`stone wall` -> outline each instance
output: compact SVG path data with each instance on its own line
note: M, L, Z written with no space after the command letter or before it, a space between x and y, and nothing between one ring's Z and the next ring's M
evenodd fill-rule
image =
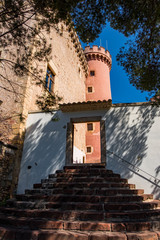
M37 85L37 79L28 74L22 77L15 75L9 64L4 63L0 65L0 72L4 77L0 83L0 99L1 103L0 108L0 140L4 142L4 144L11 144L17 147L16 157L9 161L12 168L12 177L11 192L13 192L17 185L20 166L20 161L22 152L26 121L29 111L37 111L38 107L36 103L36 100L45 93L46 95L47 92L42 85ZM41 82L45 83L45 81L47 66L49 65L55 74L54 92L59 96L62 97L61 103L84 101L85 99L85 77L87 73L87 64L77 36L73 30L68 28L63 24L58 24L57 29L53 28L50 33L42 32L46 36L47 42L52 45L51 59L47 62L40 62L34 61L30 63L29 70L33 66L37 66L37 69L41 71L41 77L40 75ZM13 45L8 49L4 49L1 54L1 57L15 62L16 55L21 53ZM5 167L2 171L1 177L6 174Z
M0 180L1 178L0 185L0 203L6 202L4 201L11 196L12 176L13 173L14 159L16 155L17 149L15 146L7 144L4 144L1 140L0 143Z
M54 93L62 98L61 103L76 102L80 101L85 101L86 97L85 96L85 81L87 73L88 68L87 67L87 62L83 53L83 50L78 40L75 36L75 33L67 28L64 24L59 24L58 27L59 31L53 28L49 34L44 33L45 37L46 35L47 44L51 44L52 50L50 55L51 57L50 61L46 62L42 62L38 64L37 62L33 62L33 65L37 67L41 73L41 81L45 82L47 66L49 66L55 75L54 84ZM26 115L28 111L34 111L39 109L35 103L38 97L42 95L44 91L42 85L37 86L32 78L29 78L27 85L23 110L23 114Z
M6 197L11 196L14 191L17 184L19 171L20 161L22 153L22 149L23 139L25 128L25 121L27 114L24 117L23 113L24 103L28 79L28 75L20 76L16 75L12 66L12 62L15 62L17 54L17 50L14 46L10 46L1 52L1 58L6 60L1 62L0 69L1 78L0 85L0 100L2 101L0 107L0 139L3 143L3 154L1 154L1 171L0 180L1 184L0 198L5 198L5 194L6 192ZM10 150L10 146L14 146L17 150L14 152ZM4 190L3 192L2 187Z

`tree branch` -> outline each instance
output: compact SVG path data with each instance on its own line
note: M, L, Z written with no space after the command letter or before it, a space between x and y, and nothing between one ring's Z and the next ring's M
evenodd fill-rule
M35 15L35 11L31 16L24 21L13 28L6 32L0 35L0 37L2 37L7 34L10 33L21 26L29 20Z
M27 68L24 66L22 67L35 78L39 80L43 85L44 83L38 76L33 73ZM0 61L5 61L12 64L18 64L10 60L6 59L0 59ZM20 63L19 66L21 66Z

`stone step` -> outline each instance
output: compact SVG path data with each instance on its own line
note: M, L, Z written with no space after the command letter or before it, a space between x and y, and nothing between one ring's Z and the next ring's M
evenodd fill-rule
M92 175L92 170L94 173L94 170L98 173L101 173L99 174L104 173L107 175L108 174L115 174L112 170L104 169L106 168L102 169L93 169L94 168L90 169L87 171L84 170L85 172L82 171L82 176L83 174L87 175L85 174L90 175L88 174ZM77 172L69 172L71 173L64 171L66 170L56 170L56 172L54 173L58 174L69 175L69 174L73 175L77 175L78 174L79 176L79 172L75 173Z
M128 180L123 178L119 178L121 177L116 175L118 174L113 175L113 174L109 176L107 175L106 177L105 175L99 176L94 176L96 175L90 176L88 173L88 176L84 175L85 176L81 176L81 174L77 175L74 174L73 176L72 174L65 176L58 176L55 174L51 174L50 173L49 178L45 179L43 179L42 178L41 183L46 183L50 182L50 183L58 181L58 182L61 181L65 181L63 180L68 181L70 180L74 181L74 178L76 182L83 182L83 178L85 183L85 181L94 181L95 178L95 181L104 181L104 180L108 182L123 182L128 183Z
M160 207L160 201L145 202L133 203L108 203L102 204L104 203L98 203L94 204L88 203L88 204L80 202L75 203L75 202L64 203L50 202L42 202L20 201L16 201L14 198L13 200L9 200L7 203L7 207L11 207L23 209L52 209L71 210L90 210L103 211L103 210L108 212L109 211L129 211L151 209L158 209L156 208Z
M120 223L114 222L107 222L79 221L51 220L46 219L30 218L9 216L0 215L0 224L4 226L9 225L10 227L21 228L29 229L33 230L40 229L44 229L55 230L53 229L62 230L69 230L90 231L101 231L120 232L147 231L160 231L160 222L158 221L137 222L129 222L125 221Z
M75 177L71 178L73 177L64 178L66 177L58 177L55 179L51 178L46 180L49 180L45 182L49 182L51 183L55 182L59 183L60 182L62 183L67 181L68 183L71 182L79 183L83 182L81 183L89 182L87 183L91 182L94 183L92 182L98 183L96 182L102 183L106 183L104 182L109 183L107 182L116 183L128 183L128 180L126 179L124 179L116 177L102 177L104 178L100 177L85 177L81 178Z
M44 240L159 240L160 234L159 232L154 232L144 231L139 233L133 232L134 233L116 232L110 232L104 231L106 232L92 231L88 232L84 231L80 231L54 230L35 230L17 229L0 227L0 235L3 240L23 240L21 239L29 240L33 239Z
M39 183L34 185L34 189L30 190L26 190L25 195L16 195L16 199L7 201L7 207L0 209L0 239L7 240L29 240L33 239L38 240L160 240L160 201L153 201L153 194L144 194L143 189L135 189L135 184L128 184L127 180L120 177L120 175L105 169L104 165L92 164L86 165L75 165L64 167L64 170L59 170L54 174L50 174L48 179L44 179Z
M55 220L66 220L79 221L77 220L84 221L102 221L100 222L107 221L117 221L121 222L126 221L140 221L145 220L149 221L149 219L154 220L160 221L160 210L143 210L128 212L130 211L118 212L111 212L97 211L93 211L85 210L87 211L72 210L68 210L64 211L60 210L44 209L46 210L36 209L32 209L34 210L28 209L27 209L5 208L1 211L1 213L9 215L19 217L39 218L43 218Z
M22 201L34 201L43 200L49 202L60 202L58 203L67 202L77 202L92 203L96 203L117 202L119 203L124 202L138 202L145 201L149 199L153 199L153 195L152 194L134 195L130 195L112 196L101 196L95 195L97 196L91 195L76 195L58 194L47 195L38 194L34 194L32 195L16 195L16 199Z
M86 177L109 177L107 178L113 177L120 178L120 175L109 171L109 172L106 170L104 170L100 172L100 171L95 174L93 170L90 172L74 172L76 173L72 172L74 173L70 172L72 173L68 172L62 172L56 171L56 173L54 174L50 174L49 176L50 178L59 177L66 177L64 178L73 177L79 177L77 178Z
M56 177L58 178L53 177L55 178L43 179L42 178L41 183L37 183L33 185L35 189L36 188L39 188L43 185L41 184L48 183L56 183L73 182L78 183L76 182L80 183L78 182L82 183L85 182L89 183L87 182L93 182L91 183L96 182L94 183L98 182L102 182L106 183L104 182L121 183L128 183L128 180L126 179L115 177L106 177L102 178L98 177L93 177L95 178L92 177L88 178L90 177L85 178L87 177L81 177L83 178L79 177L80 178L74 177L67 177L69 178L61 177Z
M112 172L114 171L104 169L92 168L87 168L89 169L85 168L78 168L68 169L68 168L64 170L64 173L79 173L79 174L83 173L87 173L92 175L94 174L96 176L100 174L105 174L107 177L107 173L108 174L115 176L115 174L115 173ZM58 172L55 173L61 173L62 171ZM118 175L121 176L118 174L116 174L118 176Z
M109 189L111 188L95 189L85 188L81 189L77 188L66 188L68 189L62 188L49 189L43 188L44 189L38 188L34 188L36 189L29 190L25 190L25 193L28 194L38 194L36 193L45 194L49 194L47 195L56 194L62 194L87 195L95 195L112 196L126 194L130 194L132 195L137 194L135 195L140 195L144 194L144 190L142 189L135 189L115 188Z
M70 182L101 182L99 183L108 182L115 182L128 183L127 179L123 179L118 177L109 177L111 178L107 177L67 177L69 178L61 177L57 177L56 180L56 182L67 182L65 181Z
M131 184L118 182L117 183L111 182L107 182L103 183L99 182L93 183L95 182L66 182L68 181L61 183L54 182L52 183L44 183L42 184L42 188L68 188L100 188L122 188L135 189L135 184Z
M140 203L117 203L111 204L113 203L109 203L101 204L103 203L93 204L89 203L87 204L79 202L78 203L74 203L70 202L71 203L65 203L61 204L52 202L49 202L45 204L46 209L52 209L71 210L88 210L103 211L107 212L120 211L135 211L148 210L157 209L158 206L160 206L160 203L151 202L147 203L144 202Z
M135 211L142 210L159 209L160 207L160 201L158 200L153 200L155 201L145 202L129 203L130 202L116 203L105 203L104 206L104 210L106 211L110 210L108 211Z
M88 170L93 169L104 170L102 169L106 170L106 169L105 168L105 164L101 164L99 163L97 164L78 164L74 165L76 164L65 166L63 168L65 172L65 170L74 169L79 169L83 170L87 169ZM111 170L107 170L108 171L113 171Z

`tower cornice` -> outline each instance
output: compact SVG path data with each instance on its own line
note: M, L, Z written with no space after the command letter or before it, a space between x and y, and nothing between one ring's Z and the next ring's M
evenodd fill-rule
M94 60L102 61L103 62L108 65L110 70L111 70L112 62L111 56L108 50L105 51L105 48L96 46L95 44L92 48L89 46L85 47L85 50L84 51L87 61Z

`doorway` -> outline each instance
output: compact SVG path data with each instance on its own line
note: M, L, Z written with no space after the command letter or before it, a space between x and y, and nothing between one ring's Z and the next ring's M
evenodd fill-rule
M101 155L100 136L100 122L88 122L84 123L73 123L73 164L88 163L101 163Z
M106 148L105 127L105 122L100 118L102 117L87 117L85 118L77 118L71 119L70 123L67 124L67 134L66 155L66 165L77 164L86 164L105 163L106 161Z

